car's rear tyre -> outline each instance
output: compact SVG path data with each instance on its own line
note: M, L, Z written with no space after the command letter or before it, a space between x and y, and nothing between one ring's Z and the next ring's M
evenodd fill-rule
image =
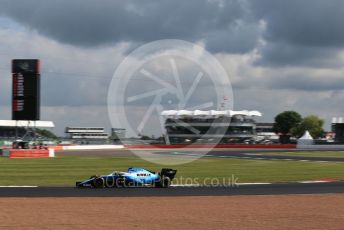
M171 184L171 179L168 177L163 176L157 185L157 187L164 188L168 188Z
M103 188L105 186L104 179L100 177L96 178L95 178L92 183L93 187L96 188Z

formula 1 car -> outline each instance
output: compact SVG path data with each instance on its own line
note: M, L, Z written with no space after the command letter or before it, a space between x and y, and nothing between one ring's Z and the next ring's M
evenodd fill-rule
M106 188L123 187L143 187L147 186L152 187L166 188L169 187L177 172L177 170L170 169L164 168L159 172L154 172L147 170L143 168L129 168L127 172L123 172L115 171L108 175L98 176L92 176L87 180L80 182L76 182L76 187L83 188L81 187L101 188L108 187Z

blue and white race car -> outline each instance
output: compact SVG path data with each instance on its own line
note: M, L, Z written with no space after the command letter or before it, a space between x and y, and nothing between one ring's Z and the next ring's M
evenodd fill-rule
M127 172L123 172L115 171L108 175L98 176L92 176L87 180L80 182L76 182L76 187L83 188L81 187L101 188L108 187L106 188L125 187L142 187L144 186L166 188L169 187L177 172L177 170L164 168L159 172L153 172L143 168L129 168Z

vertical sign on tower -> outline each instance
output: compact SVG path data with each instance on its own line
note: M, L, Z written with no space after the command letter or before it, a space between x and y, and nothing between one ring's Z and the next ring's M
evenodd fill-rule
M35 121L40 119L40 61L36 59L16 59L12 61L12 76L13 82L12 87L12 120L31 120Z

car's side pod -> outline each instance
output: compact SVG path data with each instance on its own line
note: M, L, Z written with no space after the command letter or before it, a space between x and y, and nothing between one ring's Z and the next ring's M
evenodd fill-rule
M162 176L169 177L171 181L173 180L177 172L177 170L165 168L164 167L161 171L160 175Z

